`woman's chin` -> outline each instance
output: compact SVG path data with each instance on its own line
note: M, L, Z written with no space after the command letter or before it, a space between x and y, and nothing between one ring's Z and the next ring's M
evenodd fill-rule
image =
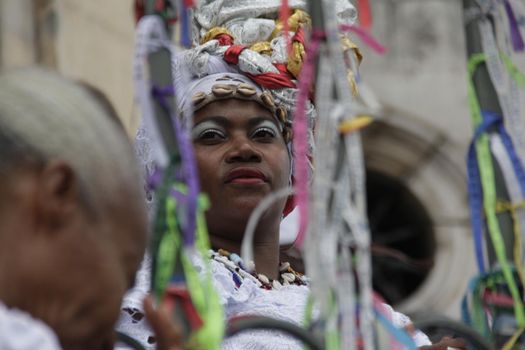
M253 198L237 198L235 201L234 205L232 205L232 208L238 217L245 217L249 218L249 217L261 201L262 198L257 199Z
M252 192L250 193L236 193L234 196L229 194L211 201L216 205L210 208L207 214L208 217L215 217L234 222L242 222L245 226L253 212L267 195L267 193L262 192L256 193ZM277 208L281 206L276 203L273 204L269 210L264 213L266 218L270 215L276 215L276 220L280 220L281 214Z
M228 193L228 199L226 205L233 210L249 210L250 212L257 207L260 202L269 194L269 191L265 190L266 191L261 190L257 191L237 191L234 193Z

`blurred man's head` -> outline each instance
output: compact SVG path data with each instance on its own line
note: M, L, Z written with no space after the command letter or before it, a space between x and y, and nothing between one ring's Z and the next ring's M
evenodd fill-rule
M9 306L24 310L46 322L56 333L65 348L99 348L110 339L113 325L118 316L122 295L133 283L136 270L143 256L146 238L146 222L139 176L132 149L124 133L86 89L51 73L32 69L0 75L0 301Z

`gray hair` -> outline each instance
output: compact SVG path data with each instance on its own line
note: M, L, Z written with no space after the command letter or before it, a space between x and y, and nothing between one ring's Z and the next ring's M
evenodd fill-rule
M124 131L119 126L108 114L107 110L82 86L43 69L31 68L4 73L0 75L0 175L9 175L15 167L26 163L43 164L54 157L69 163L79 180L81 199L91 209L114 204L126 189L126 195L136 196L138 204L142 196L140 176L133 151Z

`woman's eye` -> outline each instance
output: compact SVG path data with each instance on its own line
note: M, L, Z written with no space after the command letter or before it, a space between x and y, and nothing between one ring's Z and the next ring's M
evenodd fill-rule
M257 129L252 133L252 137L256 138L269 139L275 138L276 134L275 130L274 130L270 128L262 127Z
M225 139L225 135L221 131L213 129L209 129L200 133L195 139L195 140L206 141L219 141Z

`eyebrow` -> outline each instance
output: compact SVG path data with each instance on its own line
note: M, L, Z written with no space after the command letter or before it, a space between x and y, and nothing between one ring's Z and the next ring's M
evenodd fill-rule
M264 121L270 121L279 129L280 129L280 125L276 120L274 117L266 116L256 116L258 117L251 118L248 123L249 127L251 128L263 122Z
M211 117L207 117L204 119L195 124L193 127L194 128L199 125L203 123L212 121L224 127L227 127L231 125L231 123L229 119L223 116L209 116Z

